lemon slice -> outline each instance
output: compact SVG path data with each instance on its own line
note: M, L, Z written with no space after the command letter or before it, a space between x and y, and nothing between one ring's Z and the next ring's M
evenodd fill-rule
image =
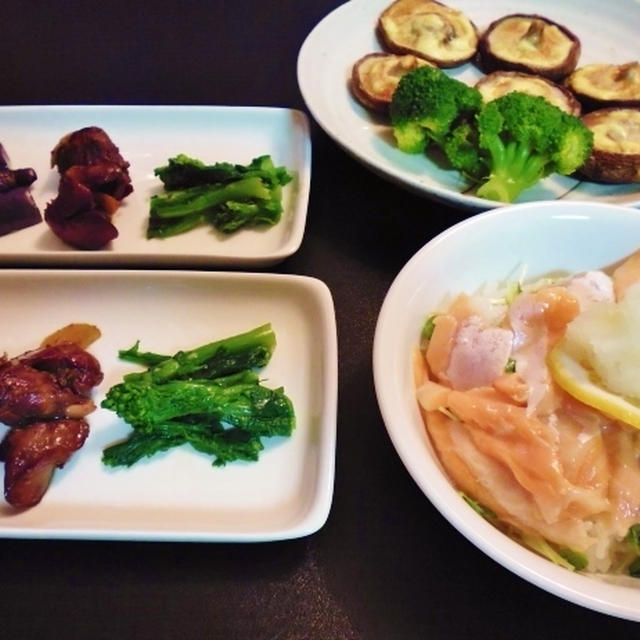
M584 403L618 420L640 429L640 406L621 395L609 391L598 382L593 373L563 349L561 341L549 353L547 363L553 378L559 386L572 396Z

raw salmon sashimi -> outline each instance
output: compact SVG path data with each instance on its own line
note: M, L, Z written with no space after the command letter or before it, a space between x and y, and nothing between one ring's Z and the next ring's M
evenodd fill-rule
M610 276L602 271L592 271L567 278L526 285L505 298L459 295L444 310L430 317L429 330L416 350L414 366L417 400L434 449L454 484L461 492L495 516L495 524L521 541L538 539L557 552L568 549L586 559L578 568L593 572L620 572L634 559L625 540L630 527L640 524L640 431L603 414L573 398L555 383L547 365L547 354L562 337L568 324L591 305L613 301L640 279L640 252L636 253Z

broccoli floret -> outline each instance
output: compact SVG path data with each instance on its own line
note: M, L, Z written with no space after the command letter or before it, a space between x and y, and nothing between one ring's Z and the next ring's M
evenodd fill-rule
M452 167L458 170L470 181L475 182L482 178L486 170L486 166L478 148L478 137L477 128L475 122L465 120L455 127L446 138L443 143L442 148Z
M487 167L487 178L476 191L478 196L496 201L511 202L523 191L554 172L568 175L580 168L590 155L593 143L593 135L580 120L566 113L543 98L513 91L486 104L477 117L478 145Z
M464 119L469 119L480 110L482 103L481 95L478 90L450 77L440 69L424 66L416 69L403 76L393 94L390 106L390 116L394 134L399 148L404 152L413 153L423 152L431 140L441 147L454 126Z

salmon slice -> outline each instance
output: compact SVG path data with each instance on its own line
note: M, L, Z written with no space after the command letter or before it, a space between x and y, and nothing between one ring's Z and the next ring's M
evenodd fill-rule
M425 412L425 419L430 437L439 458L456 487L495 513L497 520L494 524L508 528L512 527L524 534L541 535L551 542L578 550L587 550L594 542L594 538L590 537L588 527L581 519L569 514L553 523L546 522L542 517L533 496L520 485L509 468L497 460L479 450L468 432L461 424L439 412Z
M428 344L426 352L426 358L431 374L437 379L445 379L445 373L449 363L456 333L457 332L458 322L455 316L448 314L440 314L434 320L434 329Z
M609 496L613 506L613 522L616 532L620 536L624 535L630 526L640 522L640 476L638 472L640 464L640 431L625 428L616 423L607 426L603 431L603 435L606 445L610 462L611 478L609 485Z
M630 286L640 281L640 249L630 256L619 266L613 271L613 283L616 300L621 300Z

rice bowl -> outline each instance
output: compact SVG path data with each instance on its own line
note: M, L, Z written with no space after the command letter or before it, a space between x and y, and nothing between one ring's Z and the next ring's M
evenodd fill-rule
M448 229L425 245L403 268L392 285L381 308L374 341L373 363L376 392L381 412L391 439L402 461L422 491L450 523L485 553L513 572L545 590L582 606L630 620L640 620L640 580L620 576L599 578L565 570L522 546L502 533L474 511L462 500L437 458L423 423L415 396L411 365L411 358L427 313L438 306L447 295L463 291L471 293L487 282L503 281L511 274L525 268L527 281L551 274L567 274L609 266L640 248L640 211L607 204L545 202L511 206L477 215Z

